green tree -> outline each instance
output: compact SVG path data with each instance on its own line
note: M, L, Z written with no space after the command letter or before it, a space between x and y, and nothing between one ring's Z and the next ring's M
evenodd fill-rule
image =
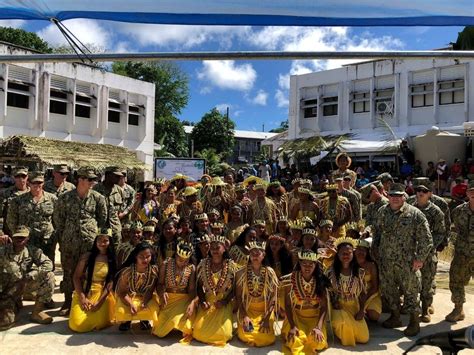
M162 147L162 151L165 151L177 157L185 157L189 156L186 133L185 132L183 126L179 120L173 116L169 116L155 117L155 142L159 143Z
M288 120L287 120L280 122L280 126L269 131L269 132L274 133L281 133L289 129L289 124Z
M17 29L9 27L0 27L0 41L8 42L17 45L25 47L43 53L51 53L52 49L47 42L42 39L37 35L35 33L26 31L22 29Z
M232 154L234 143L234 134L235 124L231 119L221 113L215 108L210 111L211 112L206 113L198 123L196 123L190 136L194 141L194 146L196 151L201 151L204 149L212 149L224 159Z
M466 26L463 30L463 31L458 33L458 35L457 39L455 43L450 43L453 45L453 49L456 50L474 50L474 26Z

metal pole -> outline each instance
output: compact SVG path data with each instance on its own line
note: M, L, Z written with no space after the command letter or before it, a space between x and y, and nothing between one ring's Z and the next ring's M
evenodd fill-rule
M184 52L180 53L168 52L160 53L156 52L144 53L112 53L90 54L88 55L90 59L96 62L127 61L158 61L181 60L276 60L315 59L352 59L369 60L392 59L438 59L442 58L461 59L474 59L474 51L386 51L364 52L359 51L351 52L321 51L309 52L251 51L239 51L235 52ZM35 63L58 62L77 62L79 58L74 54L28 54L24 55L0 55L0 63Z

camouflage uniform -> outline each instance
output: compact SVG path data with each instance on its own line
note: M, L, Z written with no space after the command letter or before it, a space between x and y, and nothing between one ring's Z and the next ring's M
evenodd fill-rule
M419 313L418 294L420 290L420 271L413 272L412 268L414 260L424 261L433 247L433 242L427 219L419 209L405 203L398 211L393 211L389 204L379 208L377 219L374 226L375 233L373 247L376 251L380 273L380 286L382 294L385 298L392 312L397 312L399 308L399 289L404 296L404 306L409 314Z
M61 290L65 293L66 299L72 295L73 287L72 277L76 266L79 259L82 254L90 250L97 233L98 228L105 228L107 221L107 205L104 197L98 192L91 190L85 198L81 199L78 194L76 189L65 193L59 197L53 215L53 219L58 235L61 254L61 262L64 274L61 286Z
M29 244L41 249L50 260L54 260L55 244L52 237L54 232L52 217L55 204L57 200L56 196L47 192L43 192L43 197L36 203L31 193L23 194L11 200L7 217L7 223L10 230L14 230L21 225L27 226L30 230L29 238L30 236Z
M449 275L449 286L452 294L451 299L454 304L462 304L466 302L464 288L468 283L470 279L474 277L474 213L469 206L469 201L453 209L452 215L456 233L456 238L454 242L454 255L451 263Z
M378 211L381 207L385 206L388 204L388 200L385 196L381 195L381 197L378 201L370 203L367 207L365 214L365 223L366 227L369 227L374 225L377 219L377 215Z
M117 248L121 240L121 234L122 226L118 214L124 202L123 193L122 188L118 185L114 184L112 188L106 186L102 183L100 183L94 186L94 190L104 196L106 201L107 207L108 224L112 230L113 242L114 246Z
M351 208L351 217L350 221L356 222L361 220L361 200L353 190L343 189L339 196L341 196L345 197L349 201Z
M444 222L444 215L440 208L435 205L431 202L428 202L428 205L423 208L419 207L415 202L415 207L419 208L427 218L433 240L433 247L427 257L421 270L421 292L420 296L424 308L428 308L432 305L435 292L434 286L438 260L436 250L439 245L443 242L446 234L446 230Z
M125 217L121 219L121 223L123 224L131 221L131 211L135 201L135 198L136 192L130 185L126 184L122 187L123 195L123 202L119 212L121 213L125 213L126 215Z
M17 253L14 250L12 245L0 246L0 327L7 327L15 321L15 314L18 313L21 302L21 298L24 292L36 292L36 298L37 302L46 303L51 301L54 291L55 283L52 263L43 253L41 249L28 245L21 251Z
M45 182L44 187L44 191L51 193L55 195L58 197L66 192L70 191L75 189L77 187L75 185L67 181L65 181L58 187L54 184L54 180L49 180Z
M0 195L0 217L2 217L6 222L8 211L9 206L12 200L13 199L17 197L30 191L29 187L22 191L18 190L16 186L12 186L2 191ZM4 232L10 235L9 230L7 223L5 223L4 226Z

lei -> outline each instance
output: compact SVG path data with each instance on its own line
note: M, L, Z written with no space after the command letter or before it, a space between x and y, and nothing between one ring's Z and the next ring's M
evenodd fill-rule
M185 266L183 270L178 275L177 272L176 261L173 257L167 260L166 269L166 287L173 288L178 288L183 289L187 287L190 276L192 272L192 265L189 264Z
M229 260L224 260L223 263L219 278L217 283L214 282L213 274L211 268L211 258L205 259L203 267L204 267L203 283L205 291L210 291L216 296L219 291L224 291L223 289L230 280L231 276L229 264Z

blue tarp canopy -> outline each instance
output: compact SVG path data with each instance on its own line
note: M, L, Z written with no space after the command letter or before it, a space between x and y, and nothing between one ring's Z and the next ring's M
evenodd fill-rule
M474 0L397 0L393 1L359 0L206 0L44 0L0 0L0 19L47 20L56 19L60 21L76 18L85 18L140 23L201 25L243 25L266 26L270 25L289 26L457 26L474 25Z

